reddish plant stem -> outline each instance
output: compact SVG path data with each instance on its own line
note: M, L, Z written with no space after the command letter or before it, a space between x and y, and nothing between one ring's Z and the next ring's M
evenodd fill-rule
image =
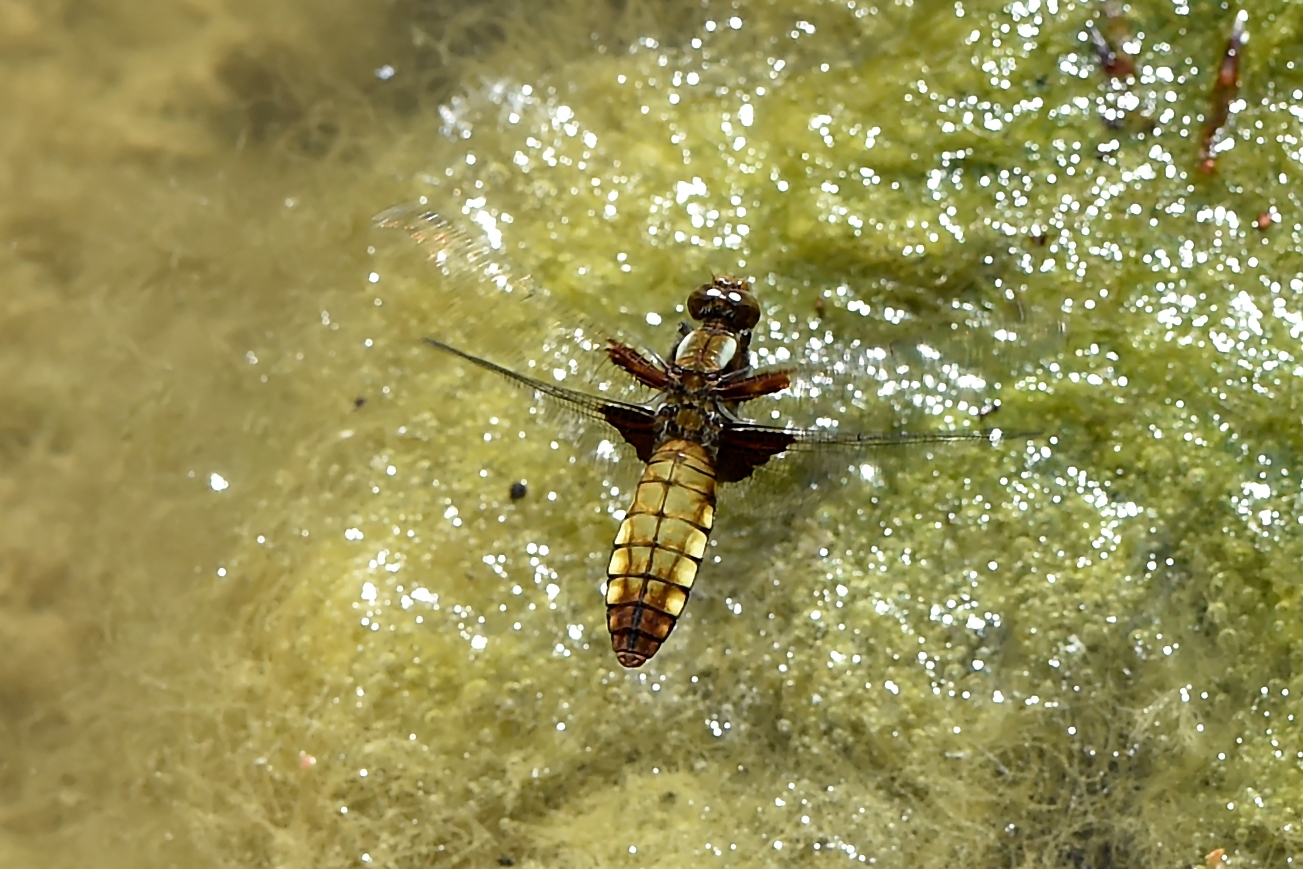
M1134 75L1134 61L1131 56L1123 52L1114 52L1112 45L1093 22L1088 25L1092 46L1102 69L1109 78L1118 81Z
M1246 36L1247 12L1241 10L1237 14L1225 49L1212 92L1210 112L1203 126L1200 143L1198 170L1206 175L1215 172L1216 158L1215 147L1219 133L1229 118L1230 108L1239 91L1239 62Z
M1107 0L1103 5L1104 32L1093 21L1087 26L1093 48L1100 64L1107 77L1119 83L1126 78L1135 76L1134 58L1125 51L1116 51L1113 46L1117 43L1125 43L1129 37L1129 26L1117 3Z

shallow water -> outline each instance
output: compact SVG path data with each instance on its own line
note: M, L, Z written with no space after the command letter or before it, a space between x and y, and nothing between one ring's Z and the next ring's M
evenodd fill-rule
M1109 85L1082 34L1097 5L1067 2L482 4L0 2L1 109L0 486L0 862L7 866L760 866L852 861L882 866L1192 866L1219 847L1234 866L1293 866L1303 859L1299 588L1303 287L1297 183L1303 157L1303 72L1294 56L1303 13L1284 1L1253 6L1240 95L1215 176L1194 171L1201 121L1233 11L1133 3L1120 27L1138 40L1136 82ZM371 214L422 195L474 231L501 230L503 256L566 307L665 344L685 289L712 271L752 274L780 331L765 346L818 356L879 336L886 304L933 321L939 298L997 298L1027 318L1011 346L963 357L978 375L957 398L1001 401L999 424L1045 433L988 448L945 447L875 458L810 490L789 479L757 491L783 506L721 513L712 562L670 643L643 671L619 671L608 648L598 587L630 472L508 387L419 345L433 331L514 364L533 352L503 301L456 295L401 234L372 230ZM845 410L844 425L955 425L968 411L912 403L915 388Z

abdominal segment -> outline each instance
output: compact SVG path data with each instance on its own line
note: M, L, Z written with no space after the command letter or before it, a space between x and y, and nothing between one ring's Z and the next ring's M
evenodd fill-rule
M666 442L654 452L640 480L632 504L620 526L609 565L606 596L608 625L617 659L625 667L639 667L653 656L668 636L685 605L702 560L714 516L716 482L711 457L700 444L678 439Z

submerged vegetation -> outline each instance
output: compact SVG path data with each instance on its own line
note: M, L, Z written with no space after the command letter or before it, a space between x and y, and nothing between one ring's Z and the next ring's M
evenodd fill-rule
M976 286L1067 322L1067 339L1033 347L1035 363L991 371L1006 418L1047 433L1033 444L885 457L876 478L826 487L780 523L728 522L676 647L636 676L616 672L606 654L597 584L619 501L610 479L502 387L421 352L414 338L431 328L468 331L494 359L518 352L489 307L450 327L435 273L386 250L377 268L387 360L370 368L371 388L390 387L389 422L405 435L372 441L371 473L341 472L371 498L334 493L325 536L296 568L337 582L292 594L260 619L310 621L290 662L359 644L297 717L348 737L344 774L320 794L348 810L354 850L396 867L429 858L652 865L808 863L829 852L880 865L1186 866L1221 846L1234 864L1272 866L1299 854L1294 655L1300 640L1293 572L1300 546L1295 436L1279 421L1294 402L1301 313L1295 223L1256 231L1248 212L1296 205L1298 74L1265 32L1243 64L1253 105L1238 108L1215 181L1196 177L1203 108L1223 37L1178 8L1134 14L1136 70L1125 91L1103 86L1083 30L1093 9L988 4L878 8L820 3L707 12L694 32L572 61L541 79L489 79L444 104L438 137L420 127L383 161L395 172L427 171L403 196L422 195L503 238L503 253L576 308L611 323L669 309L708 271L753 272L783 340L799 347L831 326L834 342L857 339L855 310ZM513 474L541 482L542 499L511 508L502 495ZM1107 110L1144 116L1132 127L1109 122Z
M398 239L351 238L380 248L332 295L331 331L309 366L275 368L273 387L297 398L339 388L338 417L313 402L283 465L235 482L255 492L219 582L190 594L235 618L186 654L139 667L165 674L181 699L149 695L116 720L141 721L123 762L154 784L132 798L157 807L210 866L780 866L842 861L893 867L1190 867L1218 848L1235 868L1303 863L1300 592L1303 369L1303 228L1297 182L1303 167L1303 68L1295 57L1303 11L1283 0L1254 6L1212 176L1198 172L1209 94L1236 11L1161 1L1128 7L1127 69L1101 76L1095 3L1046 0L926 2L692 3L675 32L655 31L629 3L590 50L554 57L566 15L497 19L483 52L435 51L423 26L412 66L382 80L375 105L397 105L383 139L354 135L364 156L320 163L359 216L418 195L503 241L502 256L592 320L643 330L663 350L685 291L712 272L750 274L774 327L766 347L847 346L891 304L924 318L954 297L993 298L1025 315L1009 350L981 362L982 392L1000 400L1000 423L1045 434L988 448L946 447L864 458L865 468L785 493L790 510L725 513L675 641L637 673L620 672L609 654L598 587L628 483L518 393L423 349L419 337L448 323L437 275ZM454 307L477 353L508 363L521 350L490 308Z

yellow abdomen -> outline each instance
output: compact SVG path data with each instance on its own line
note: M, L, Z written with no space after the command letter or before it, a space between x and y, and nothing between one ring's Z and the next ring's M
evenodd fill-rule
M653 656L668 636L685 605L703 557L714 516L716 482L712 459L703 446L687 440L670 440L655 451L643 472L632 504L619 529L609 566L606 598L609 629L617 658L624 667L639 667Z

